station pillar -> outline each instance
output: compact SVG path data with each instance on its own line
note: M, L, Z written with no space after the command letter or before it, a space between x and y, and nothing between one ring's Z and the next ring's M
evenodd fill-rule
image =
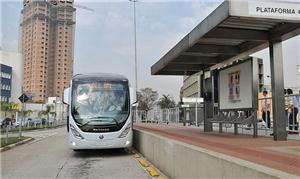
M274 140L280 141L287 140L286 124L285 103L284 90L283 65L282 44L281 42L269 42L270 56L271 81L272 91L272 98L273 120L273 126Z
M214 111L213 92L213 80L209 70L202 75L203 85L204 94L203 92L204 101L204 132L209 132L213 131L212 125L209 121L210 118L213 118ZM205 74L210 74L208 75Z

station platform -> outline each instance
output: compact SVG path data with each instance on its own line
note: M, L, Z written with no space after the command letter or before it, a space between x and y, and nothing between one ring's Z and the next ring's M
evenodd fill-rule
M189 128L181 126L177 126L162 124L138 123L134 123L134 129L148 132L178 141L227 155L262 165L288 173L300 176L300 141L295 140L279 141L275 141L270 137L263 137L253 138L252 135L244 134L235 135L231 133L205 132L203 130L196 128Z

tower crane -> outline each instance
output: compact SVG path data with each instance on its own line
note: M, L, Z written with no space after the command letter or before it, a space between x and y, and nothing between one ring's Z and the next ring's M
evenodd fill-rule
M94 9L81 5L78 4L74 4L74 7L80 8L86 10L94 12Z

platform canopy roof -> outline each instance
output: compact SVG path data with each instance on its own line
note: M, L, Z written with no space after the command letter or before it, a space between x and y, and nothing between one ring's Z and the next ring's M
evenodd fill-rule
M274 43L286 40L300 34L300 2L294 1L288 2L284 1L266 0L229 0L224 2L211 13L156 63L151 68L152 75L190 75L205 69L212 69L229 62L233 60L241 59L253 53L268 47L270 42Z

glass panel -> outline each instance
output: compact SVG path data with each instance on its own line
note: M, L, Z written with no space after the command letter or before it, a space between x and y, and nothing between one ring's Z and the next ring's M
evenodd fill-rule
M129 95L128 85L123 83L109 82L74 82L72 92L72 115L77 123L81 125L86 125L84 124L93 125L97 125L118 124L124 121L128 117L129 111L129 100L128 93Z

